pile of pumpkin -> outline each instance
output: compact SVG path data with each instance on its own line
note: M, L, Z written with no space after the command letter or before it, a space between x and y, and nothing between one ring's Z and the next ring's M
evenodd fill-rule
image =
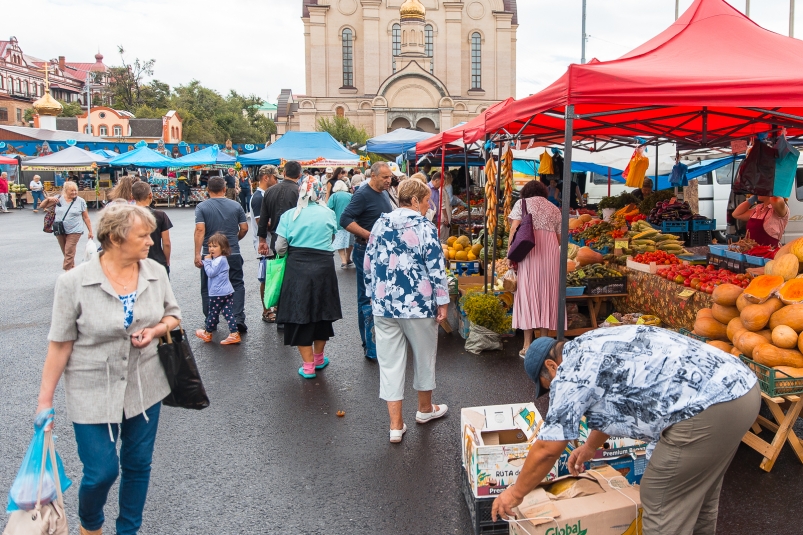
M456 237L451 235L443 247L444 254L448 260L465 261L473 261L478 259L482 248L482 243L477 243L472 245L468 237L464 236Z
M744 355L765 366L774 368L792 377L803 377L803 310L803 275L798 276L800 262L795 254L786 254L776 257L768 273L755 277L745 289L733 284L723 284L715 288L712 294L713 305L698 312L693 333L711 339L708 343L735 356Z

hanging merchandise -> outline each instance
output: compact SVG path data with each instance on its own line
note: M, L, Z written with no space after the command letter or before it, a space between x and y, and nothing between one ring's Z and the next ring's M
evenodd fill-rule
M751 194L770 197L773 193L775 178L775 168L778 151L758 140L748 151L747 156L740 166L735 180L732 187L734 191L745 194Z
M623 172L623 176L626 180L626 187L641 188L643 184L650 162L648 157L644 153L644 146L639 146L634 152L629 163Z
M504 180L504 204L503 213L505 228L509 233L510 227L510 223L508 218L512 210L513 198L513 154L509 147L503 158L502 172Z
M538 174L542 176L545 175L550 175L554 174L553 167L553 160L548 150L545 150L540 160Z
M673 168L670 177L670 185L674 187L683 187L688 186L688 180L687 176L688 166L678 161Z
M552 165L553 169L553 174L557 176L559 181L562 179L564 167L564 159L559 150L557 149L553 149Z
M800 151L787 142L785 128L774 148L778 151L778 155L775 165L775 180L773 190L773 195L786 198L790 197L794 186L796 175L798 160L800 156Z
M485 186L486 206L486 215L487 227L489 230L495 228L497 217L497 196L496 192L497 188L497 175L496 162L492 156L487 162L485 168L486 182Z

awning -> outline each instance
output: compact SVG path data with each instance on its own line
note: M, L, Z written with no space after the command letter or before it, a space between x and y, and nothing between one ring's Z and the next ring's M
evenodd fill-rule
M80 171L93 170L100 166L108 165L108 159L98 154L76 147L72 146L49 155L36 158L25 161L21 169L26 170L61 171L65 170Z
M436 134L401 128L391 132L369 139L366 145L366 151L381 154L399 154L415 147L418 142L425 140L434 136Z
M145 168L164 168L174 166L177 160L167 157L146 146L142 146L126 153L118 155L109 161L109 165L117 167L126 167L131 166Z
M270 164L275 165L281 165L283 161L297 160L304 167L356 166L361 163L360 156L349 151L341 145L327 132L298 132L292 131L286 133L274 143L259 151L238 157L238 161L244 166L249 165L253 166Z

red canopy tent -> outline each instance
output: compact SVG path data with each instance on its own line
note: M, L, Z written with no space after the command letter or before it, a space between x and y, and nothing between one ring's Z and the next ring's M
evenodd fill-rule
M509 98L493 105L476 117L465 123L444 131L434 136L416 144L416 154L424 154L436 151L447 145L454 144L463 145L463 140L466 132L472 132L478 129L483 130L483 137L486 120L486 116L493 111L506 109L516 102L513 98Z
M0 165L18 165L18 160L4 156L0 155Z

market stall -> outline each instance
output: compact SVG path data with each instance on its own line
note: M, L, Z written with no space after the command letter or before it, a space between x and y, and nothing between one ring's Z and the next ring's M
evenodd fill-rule
M97 172L99 167L108 165L108 159L101 155L73 146L45 156L26 160L22 166L22 171L46 171L69 172L92 172L90 188L79 189L78 195L88 203L95 202L97 206L105 200L105 192L100 190ZM54 186L46 189L47 193L51 194L60 191L60 187Z
M369 139L366 144L366 151L379 154L401 154L415 147L417 143L430 138L435 135L430 133L400 128L391 132Z
M244 166L271 165L281 165L287 161L293 160L298 162L304 167L354 167L364 165L364 161L356 154L346 149L340 144L327 132L299 132L291 131L283 135L274 143L259 151L238 157L238 162Z

